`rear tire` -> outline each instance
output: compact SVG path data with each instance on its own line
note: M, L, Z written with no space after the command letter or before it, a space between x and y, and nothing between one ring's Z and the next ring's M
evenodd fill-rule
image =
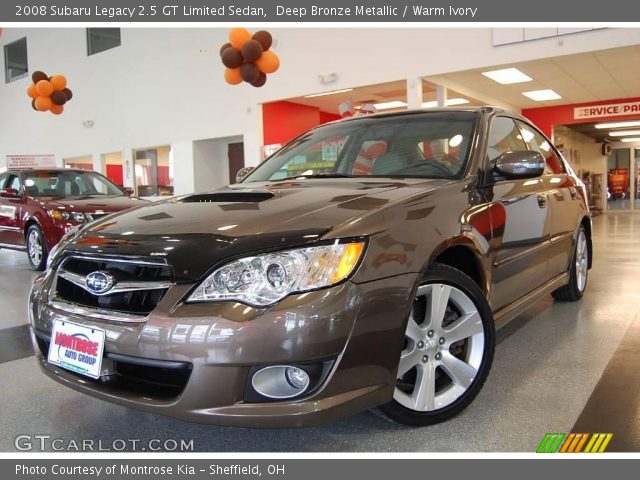
M583 226L580 226L572 258L571 267L569 274L569 283L551 293L556 300L563 301L569 301L574 302L580 300L583 296L586 289L588 277L589 251L586 232Z
M39 226L35 225L31 225L28 229L26 235L27 253L30 265L33 270L39 271L43 271L46 266L47 257L48 253L42 232Z
M424 276L418 289L410 317L407 323L404 346L400 356L396 386L393 400L378 409L393 421L412 426L425 426L445 421L457 415L470 404L482 388L491 368L495 347L495 333L493 317L490 307L481 289L470 277L455 268L435 263Z

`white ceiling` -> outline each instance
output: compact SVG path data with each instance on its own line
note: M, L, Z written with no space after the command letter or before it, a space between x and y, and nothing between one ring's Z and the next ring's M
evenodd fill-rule
M497 99L504 104L521 109L526 108L575 103L630 97L640 97L640 45L574 55L482 68L426 78L423 84L424 101L436 100L435 84L454 86L466 93L472 92L473 96L459 94L454 89L448 92L449 99L462 96L471 100L471 105L485 103L495 104ZM351 98L354 104L384 102L394 100L406 101L406 80L385 83L355 88L353 92L310 98L299 97L288 100L294 102L318 107L325 112L338 113L338 108L341 103ZM482 72L515 66L534 80L533 81L509 85L502 85L484 76ZM552 89L561 96L559 100L536 102L522 95L523 91Z

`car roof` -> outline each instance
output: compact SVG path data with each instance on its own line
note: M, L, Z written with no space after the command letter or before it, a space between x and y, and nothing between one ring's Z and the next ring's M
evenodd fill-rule
M69 168L53 167L49 168L43 167L31 167L27 168L11 168L6 171L27 172L88 172L89 170L80 169L74 168Z

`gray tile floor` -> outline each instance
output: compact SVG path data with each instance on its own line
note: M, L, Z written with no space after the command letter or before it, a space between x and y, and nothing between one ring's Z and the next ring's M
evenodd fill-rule
M139 412L102 402L64 388L40 374L32 357L0 364L0 451L14 451L14 438L21 434L46 434L67 440L101 439L108 444L115 439L193 439L195 450L213 451L534 451L543 434L550 431L570 431L607 364L640 308L640 213L612 213L594 219L595 262L583 302L572 304L554 303L550 296L501 331L492 373L483 390L468 410L454 420L432 427L412 429L396 425L367 412L320 427L291 430L259 430L224 428L185 423L172 419ZM0 251L0 329L24 324L26 296L33 274L29 272L24 254Z

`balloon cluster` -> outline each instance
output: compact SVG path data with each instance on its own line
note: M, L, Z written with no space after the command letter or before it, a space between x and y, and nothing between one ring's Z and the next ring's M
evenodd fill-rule
M229 34L229 42L224 44L220 50L221 59L226 68L224 75L227 82L233 85L239 84L244 81L255 87L261 87L266 83L267 75L276 72L280 65L280 61L277 55L269 50L273 41L270 33L266 31L259 31L253 34L243 28L233 28Z
M35 71L32 75L32 81L27 90L27 94L32 100L32 108L37 111L49 111L57 116L64 111L64 104L71 99L73 95L71 90L67 88L67 81L65 77L61 75L47 76L43 71Z

